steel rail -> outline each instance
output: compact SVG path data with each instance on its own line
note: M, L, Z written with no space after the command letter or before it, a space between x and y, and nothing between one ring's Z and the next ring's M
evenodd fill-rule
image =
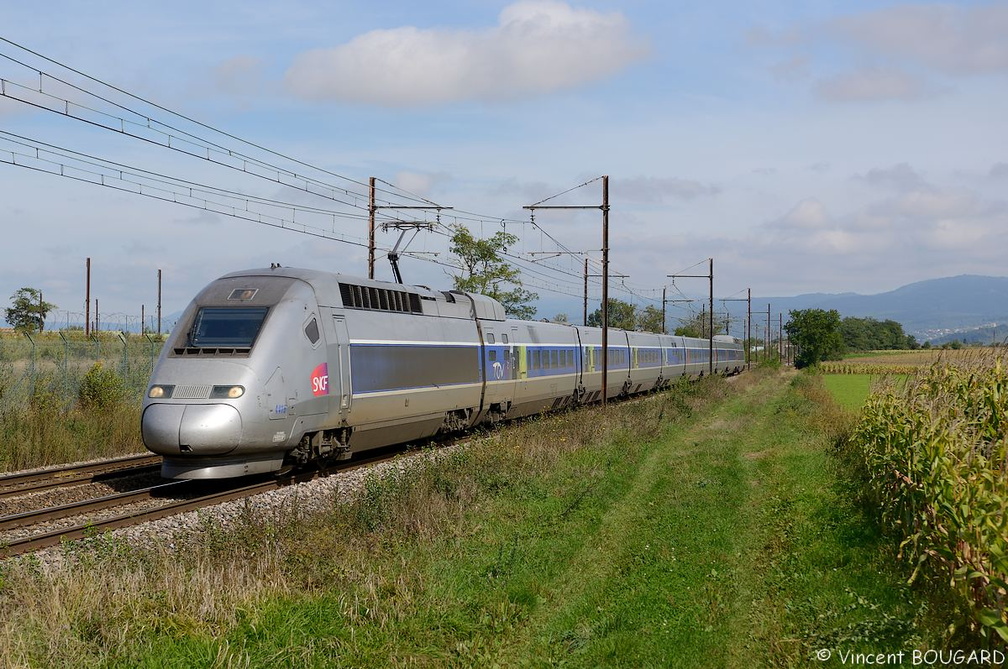
M183 490L187 487L192 487L192 481L172 481L140 489L118 493L96 498L82 500L62 505L18 513L0 517L0 530L8 530L31 525L51 520L57 520L117 506L121 506L154 497L156 492L179 488Z
M128 456L81 465L70 465L53 469L26 472L0 476L0 499L75 483L98 481L107 474L123 475L124 471L136 470L138 474L153 469L160 464L161 457L153 455Z
M151 509L139 510L104 520L94 521L68 528L56 530L43 534L16 539L0 544L0 558L10 557L54 546L63 542L85 538L99 532L127 527L194 510L209 506L247 497L283 487L290 484L308 481L321 474L318 472L311 472L230 489L190 499L181 500Z

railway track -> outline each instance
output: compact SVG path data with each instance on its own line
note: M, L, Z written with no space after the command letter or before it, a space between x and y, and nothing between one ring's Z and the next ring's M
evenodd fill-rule
M97 482L115 477L155 472L160 468L161 457L152 455L139 455L118 458L80 465L70 465L63 467L5 475L0 477L0 499L18 496L69 485Z
M42 533L7 540L0 545L0 559L39 550L57 545L62 542L80 539L105 531L127 527L205 507L255 495L295 483L306 481L319 476L318 471L279 479L273 479L239 487L231 487L193 497L178 499L150 508L135 509L104 519L92 519L66 527ZM66 519L68 510L75 517L113 506L132 504L141 499L149 499L155 491L183 494L197 488L198 481L177 481L139 491L135 491L70 505L76 508L56 507L17 515L22 517L8 516L0 519L0 528L7 529L29 525L56 517Z
M128 527L205 507L256 495L332 473L367 466L393 457L397 452L381 450L359 460L338 463L329 470L300 472L251 482L247 479L207 481L194 480L168 481L154 485L37 509L33 509L0 517L0 559L32 552L58 545L63 542L86 538L102 532ZM68 467L51 472L78 472L56 482L45 480L46 488L80 485L92 480L77 467ZM101 469L101 465L114 465L110 462L92 464L94 476L103 476L143 469L148 465L130 468L125 458L113 463L119 467ZM31 491L44 488L18 487L16 494L26 495ZM50 473L38 472L8 477L12 479ZM117 513L108 514L109 509L120 509Z

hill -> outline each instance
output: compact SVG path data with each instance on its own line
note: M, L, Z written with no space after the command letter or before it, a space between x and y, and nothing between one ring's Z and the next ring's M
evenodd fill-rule
M937 340L941 337L971 332L998 323L1008 323L1008 277L992 277L971 275L927 280L913 283L888 292L872 295L863 295L855 293L825 294L807 294L790 297L767 297L753 298L754 307L770 302L772 313L809 308L836 309L842 316L869 317L881 320L892 319L902 324L906 333L914 335L919 341Z

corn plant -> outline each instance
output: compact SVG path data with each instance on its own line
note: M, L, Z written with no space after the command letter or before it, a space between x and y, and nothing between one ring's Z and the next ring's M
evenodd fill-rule
M846 447L857 472L865 479L869 499L879 507L883 523L901 536L901 554L912 565L911 581L923 575L950 583L954 595L966 614L968 626L994 643L1008 642L1008 368L997 352L948 363L937 363L899 384L891 383L877 388L863 408L859 423Z

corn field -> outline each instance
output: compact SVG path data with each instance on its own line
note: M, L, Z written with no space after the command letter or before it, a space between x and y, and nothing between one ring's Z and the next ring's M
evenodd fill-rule
M908 375L916 373L921 367L914 365L904 364L849 362L842 361L840 362L822 362L818 365L820 373L829 374L858 374L883 375L891 374L896 375Z
M963 615L962 624L1001 648L1008 640L1008 368L1004 351L990 350L954 360L936 363L901 382L878 384L862 410L861 418L845 447L857 474L867 482L867 497L880 511L884 526L897 532L901 540L901 555L913 568L911 580L925 578L938 584L948 583Z

